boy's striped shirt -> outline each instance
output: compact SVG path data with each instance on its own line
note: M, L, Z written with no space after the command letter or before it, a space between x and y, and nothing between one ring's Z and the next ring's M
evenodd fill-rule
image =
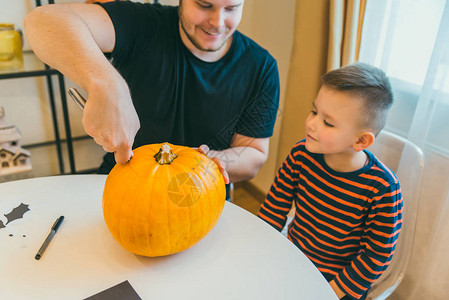
M323 155L308 152L305 147L305 139L297 143L277 173L275 180L258 215L280 232L284 226L293 201L296 208L295 216L288 229L288 237L297 247L301 249L325 276L333 275L338 286L350 296L356 299L362 296L374 281L384 272L391 260L402 224L402 196L397 176L368 151L369 162L360 170L347 173L337 172L329 168L324 161Z

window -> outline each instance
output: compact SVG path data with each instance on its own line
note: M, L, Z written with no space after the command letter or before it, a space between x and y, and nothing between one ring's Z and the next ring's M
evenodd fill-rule
M426 129L426 146L431 147L441 153L449 154L449 139L443 138L449 131L449 122L445 121L449 113L449 40L449 30L444 31L443 19L449 17L447 0L380 0L376 1L367 1L366 13L363 27L361 48L359 60L382 68L390 78L392 84L395 100L386 125L387 129L403 136L407 136L416 116L423 109L417 104L423 101L428 101L428 123Z

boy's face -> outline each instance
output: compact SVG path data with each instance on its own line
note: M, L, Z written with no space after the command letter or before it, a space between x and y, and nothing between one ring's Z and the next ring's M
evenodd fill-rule
M354 151L353 146L360 138L362 131L360 124L360 115L362 112L361 101L355 95L345 92L333 90L323 86L320 90L313 104L313 108L305 122L306 134L306 146L307 150L313 153L330 154L334 154Z
M184 41L190 50L192 45L199 51L212 52L218 51L224 47L227 43L231 41L230 38L236 29L241 19L244 0L180 0L179 13L181 28L181 36L188 38Z

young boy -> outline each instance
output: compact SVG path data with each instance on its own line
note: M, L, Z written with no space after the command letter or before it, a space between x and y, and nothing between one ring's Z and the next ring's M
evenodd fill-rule
M295 216L288 228L288 237L316 266L326 278L340 299L365 299L367 291L371 285L385 270L391 261L402 223L402 197L399 183L395 174L366 149L374 142L376 136L384 126L393 98L390 83L384 72L377 68L361 63L357 63L326 73L322 78L322 86L313 104L313 108L305 122L306 138L297 143L279 170L263 204L260 209L258 216L280 231L283 229L289 211L294 203L296 209Z

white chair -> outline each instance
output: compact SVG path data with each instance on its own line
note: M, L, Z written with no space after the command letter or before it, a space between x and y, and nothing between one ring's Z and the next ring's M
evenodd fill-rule
M387 131L382 131L378 136L372 146L367 149L382 161L386 165L395 172L399 180L403 197L403 221L402 228L393 258L388 268L374 283L369 291L367 299L385 299L392 294L404 277L410 258L413 246L417 216L420 198L421 184L423 175L424 163L424 154L420 148L408 140Z

